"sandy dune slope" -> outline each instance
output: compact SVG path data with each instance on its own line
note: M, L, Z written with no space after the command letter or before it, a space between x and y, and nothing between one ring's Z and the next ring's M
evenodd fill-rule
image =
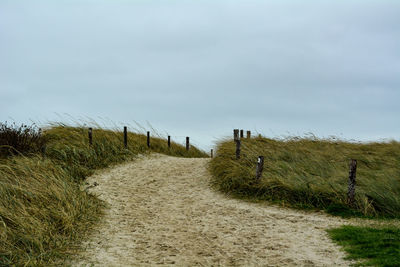
M83 246L83 252L74 259L73 266L152 266L160 264L183 266L346 266L349 262L343 261L344 253L330 241L324 229L345 224L343 220L314 212L310 213L255 203L249 203L227 197L220 193L212 190L209 185L210 177L206 169L208 159L188 159L156 155L152 155L113 168L88 178L90 184L99 183L91 191L107 202L109 206L104 217Z

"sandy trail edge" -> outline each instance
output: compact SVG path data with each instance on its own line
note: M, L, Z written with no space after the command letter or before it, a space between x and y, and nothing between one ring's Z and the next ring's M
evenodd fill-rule
M227 197L210 189L209 185L210 177L206 169L207 159L188 159L156 155L152 155L113 168L88 178L90 184L96 183L100 184L89 190L110 205L101 222L83 245L83 252L70 263L73 266L151 266L161 264L184 266L209 266L213 265L232 266L348 266L349 262L342 258L346 255L328 237L325 229L346 224L344 220L319 213L311 213L271 206L267 204L249 203Z

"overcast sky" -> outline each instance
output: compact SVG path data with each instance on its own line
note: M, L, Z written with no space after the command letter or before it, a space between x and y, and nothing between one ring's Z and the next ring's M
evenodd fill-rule
M67 114L77 119L89 117L107 124L107 120L122 124L136 121L146 126L147 121L161 132L167 132L183 143L185 135L191 136L195 143L208 150L217 138L231 135L233 128L257 131L268 136L299 135L310 132L322 137L333 135L343 138L367 141L385 138L400 139L400 1L235 1L166 1L117 1L113 0L47 1L0 0L0 120L23 122L69 121Z

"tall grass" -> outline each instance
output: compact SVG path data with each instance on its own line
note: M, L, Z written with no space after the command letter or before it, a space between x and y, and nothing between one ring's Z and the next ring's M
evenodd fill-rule
M314 137L310 138L292 138L284 140L277 140L260 137L248 139L242 139L242 156L240 160L235 160L235 141L227 140L218 143L217 156L210 162L210 169L214 177L213 184L223 191L232 193L238 196L277 201L296 206L321 208L346 207L349 164L349 160L353 158L358 160L356 195L356 202L355 211L368 216L375 216L400 217L400 143L394 141L385 143L352 143L334 139L330 140L320 140ZM259 182L255 181L255 169L258 155L263 155L265 159L264 172Z
M78 186L73 180L70 174L50 160L44 160L40 157L36 156L30 158L22 157L16 157L0 164L0 265L22 265L33 266L54 264L56 259L67 251L68 244L77 239L82 231L90 226L100 214L101 203L95 198L79 190Z
M101 201L84 191L80 190L80 185L84 178L99 169L131 159L141 153L157 152L175 156L190 157L208 157L205 153L192 146L189 152L181 145L173 143L171 148L167 148L167 142L159 138L152 138L150 150L146 144L146 136L135 133L128 133L128 149L123 149L123 133L110 130L94 129L93 134L93 145L89 146L86 127L71 127L57 123L43 132L47 148L44 157L40 151L24 156L19 153L0 158L0 266L16 265L21 266L41 266L56 265L70 253L73 253L74 246L90 228L101 214L103 205Z
M81 127L71 127L60 125L52 128L46 131L45 135L49 140L46 151L46 156L53 159L58 164L71 173L75 180L80 180L88 175L92 174L95 169L107 167L111 164L119 163L131 158L140 153L156 152L174 156L187 157L208 157L205 153L193 146L187 152L185 147L177 143L171 142L171 148L168 148L167 141L159 137L151 137L150 142L150 150L147 146L147 136L138 133L128 132L128 149L124 148L122 131L110 130L106 130L98 128L93 128L93 142L92 146L89 145L88 132L87 128Z

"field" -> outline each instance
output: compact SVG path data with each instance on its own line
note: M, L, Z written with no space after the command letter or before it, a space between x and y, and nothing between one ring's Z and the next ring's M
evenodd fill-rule
M400 217L400 143L394 141L385 143L352 143L335 139L327 140L320 140L316 138L291 138L283 140L277 140L260 137L241 140L241 156L240 160L235 160L235 144L233 140L226 140L219 143L217 149L217 155L210 164L210 170L214 177L214 185L221 190L243 198L274 201L295 207L325 209L330 212L345 215L354 215L374 217ZM358 161L356 184L356 202L354 207L347 207L347 193L350 158ZM264 171L260 180L256 181L255 176L257 159L260 154L265 157Z
M123 132L93 128L93 146L89 145L87 128L82 126L78 127L71 127L57 123L40 133L37 128L26 126L21 127L1 125L0 137L1 143L0 178L0 266L9 265L42 266L55 265L60 260L73 253L75 245L94 224L102 213L103 202L81 189L85 177L94 173L95 170L135 158L139 154L154 152L183 157L208 157L205 153L192 146L188 152L184 146L174 143L168 149L166 140L159 138L151 138L151 149L147 148L146 135L128 132L128 149L123 148Z

